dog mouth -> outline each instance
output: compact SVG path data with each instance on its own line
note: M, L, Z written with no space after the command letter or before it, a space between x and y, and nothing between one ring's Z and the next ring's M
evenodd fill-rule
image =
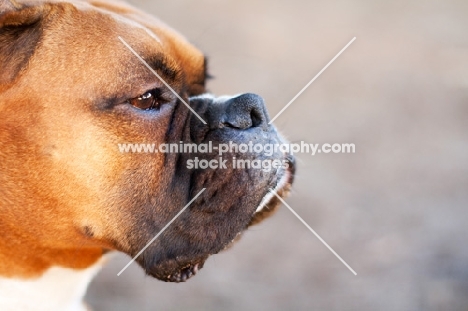
M169 282L173 282L177 283L184 282L191 278L192 277L197 274L198 270L199 271L202 267L203 269L204 261L203 261L198 262L193 264L189 264L168 275L164 278L164 281Z
M218 251L196 258L185 258L185 260L181 260L181 258L174 260L170 264L166 262L164 265L166 269L164 274L162 273L152 274L157 278L163 281L178 283L185 282L197 274L203 267L208 257L217 253L228 249L232 246L242 237L242 233L249 227L260 222L264 219L272 215L274 211L276 211L281 202L276 195L283 197L287 196L291 188L294 178L296 166L294 157L289 155L285 155L285 159L289 165L282 175L272 187L268 191L260 204L253 214L251 219L244 229L236 234L234 238L227 243ZM167 266L173 266L170 268Z

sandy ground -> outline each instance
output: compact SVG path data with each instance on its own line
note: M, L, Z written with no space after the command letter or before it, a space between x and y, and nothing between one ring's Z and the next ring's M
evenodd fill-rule
M209 56L211 72L216 78L209 83L210 90L218 95L253 91L265 97L272 117L353 37L358 39L274 123L292 141L305 141L313 143L355 143L356 154L298 155L299 167L294 190L288 202L358 274L354 275L284 207L272 218L248 231L235 247L208 260L204 268L195 278L184 284L168 284L146 277L137 265L133 265L118 278L117 273L130 258L118 254L95 280L88 291L87 300L96 310L271 310L468 310L468 1L269 1L265 0L245 1L186 0L150 1L134 0L134 4L160 17L182 33Z

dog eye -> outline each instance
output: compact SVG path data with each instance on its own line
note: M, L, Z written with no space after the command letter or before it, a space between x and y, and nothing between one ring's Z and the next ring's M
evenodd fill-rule
M138 97L129 100L130 105L131 105L136 108L143 110L150 110L159 108L160 104L157 97L153 93L153 92L149 91Z

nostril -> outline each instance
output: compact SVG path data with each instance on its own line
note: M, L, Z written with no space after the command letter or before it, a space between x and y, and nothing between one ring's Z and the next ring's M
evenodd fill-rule
M257 127L261 126L262 122L262 117L258 110L254 109L252 109L250 116L252 123L252 127Z

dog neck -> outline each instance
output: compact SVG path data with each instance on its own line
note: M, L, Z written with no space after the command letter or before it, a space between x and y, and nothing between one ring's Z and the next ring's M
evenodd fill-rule
M92 279L103 265L101 261L88 268L79 270L66 268L52 267L39 277L34 279L23 279L5 278L0 276L0 310L5 311L16 311L20 310L29 311L85 311L87 309L83 302L83 298L87 288Z

